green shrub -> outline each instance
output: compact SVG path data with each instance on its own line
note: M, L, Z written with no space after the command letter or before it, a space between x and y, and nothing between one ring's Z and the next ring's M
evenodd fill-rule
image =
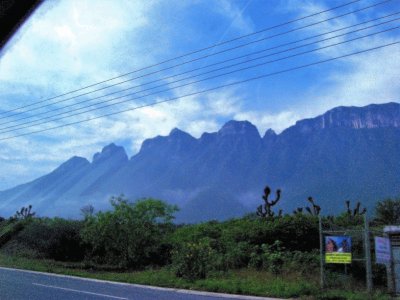
M210 241L207 239L203 239L203 240L196 242L182 244L179 248L173 250L172 267L177 277L181 277L191 281L198 279L202 279L206 278L209 273L214 269L212 258L213 258L213 251L210 245Z
M85 221L85 225L81 235L84 241L90 248L88 255L88 259L98 263L116 265L122 268L139 268L150 265L161 265L168 262L170 255L170 244L167 239L173 228L172 222L173 214L178 209L174 206L169 205L162 201L153 199L145 199L132 203L122 197L112 197L111 202L113 207L113 211L101 212L87 217Z
M8 220L4 220L4 221L0 223L0 248L4 245L20 232L24 227L25 222L21 221L18 221L14 219L10 219Z
M253 246L246 242L242 241L238 243L228 243L226 249L225 253L223 255L223 261L224 269L239 269L248 266L250 260L251 254L253 251L254 246Z
M249 264L250 267L258 269L263 269L268 271L276 275L282 272L284 261L285 255L284 248L282 248L280 241L276 241L271 245L263 244L260 246L255 246L254 250L251 254Z
M47 218L36 218L30 220L16 237L15 242L22 247L35 253L40 257L64 261L78 261L83 259L85 253L85 249L80 238L80 234L83 224L81 221L67 220L59 218L55 218L51 219Z
M397 225L400 224L400 199L386 199L386 200L378 202L376 205L375 209L376 215L375 221L379 224L393 225Z
M307 275L314 274L318 269L320 265L320 255L318 250L316 250L309 252L295 251L287 252L285 256L285 268L292 270L297 270L302 276Z

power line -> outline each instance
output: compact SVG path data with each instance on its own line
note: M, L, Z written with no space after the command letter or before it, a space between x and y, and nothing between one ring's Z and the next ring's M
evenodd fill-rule
M342 28L328 32L309 37L299 40L264 49L237 57L215 63L204 67L193 69L177 74L144 83L94 98L77 102L63 107L57 108L33 115L1 123L0 125L19 122L20 121L33 118L42 115L72 107L85 103L90 102L94 100L126 91L131 90L138 87L142 87L151 83L160 82L195 71L224 63L267 51L273 49L307 40L320 36L329 34L346 29L357 26L400 13L400 12L389 15ZM152 90L156 88L194 78L228 68L275 55L316 44L350 34L365 30L399 20L400 18L396 18L385 22L383 22L331 37L315 41L311 43L305 44L287 49L282 51L276 52L256 58L246 60L242 62L215 69L187 77L168 83L155 86L151 88L120 96L73 110L74 111L119 99L137 94L141 92ZM48 116L44 118L6 127L0 128L0 131L5 129L17 127L21 125L37 122L41 120L48 119L54 116ZM55 116L69 113L68 111L63 113L57 114ZM374 33L373 35L378 33Z
M384 48L395 45L400 44L400 40L392 43L382 45L375 47L362 50L339 56L332 58L311 63L271 73L269 73L249 78L244 80L238 81L199 91L182 96L171 98L164 100L127 109L116 112L110 113L103 115L94 117L84 120L77 121L52 127L13 136L4 138L0 138L0 141L12 139L18 137L25 136L56 129L69 126L91 121L102 118L130 111L136 110L141 108L153 106L177 100L216 90L227 87L233 86L260 79L274 76L317 65L360 54L375 50Z
M0 119L8 118L29 112L34 111L56 104L64 102L75 99L79 97L84 96L107 89L113 87L138 79L139 79L181 66L213 56L231 51L248 46L252 44L258 43L272 38L284 35L313 26L355 13L383 4L393 0L388 0L381 2L346 13L326 19L313 23L276 34L272 35L227 49L203 56L168 67L148 73L126 80L116 83L91 91L64 99L48 104L47 104L28 110L1 117ZM3 114L15 111L22 108L30 107L48 100L44 100L1 113L0 114Z
M57 98L88 88L102 84L131 74L147 69L164 64L171 61L175 60L195 54L201 52L208 50L221 45L229 43L254 35L273 29L287 25L308 18L327 12L341 8L361 1L362 0L354 0L335 7L306 16L296 19L285 22L280 24L265 28L259 31L258 31L219 43L184 54L170 59L165 60L155 64L128 72L109 79L104 80L87 86L49 98L39 101L40 102L51 100ZM26 107L28 106L25 106L14 109L15 110Z
M108 79L103 81L80 88L75 90L42 100L6 111L0 112L0 115L5 114L29 107L74 93L92 87L144 70L167 63L168 62L175 60L208 50L221 45L226 44L273 29L315 16L327 12L334 10L362 1L363 0L356 0L322 11L303 17L289 21L270 27L242 36L204 48L187 53L183 55L179 56L145 67ZM363 8L318 22L311 24L273 36L268 37L270 38L292 32L329 21L341 17L375 7L389 2L393 0L385 0ZM171 67L147 74L148 75L153 74L189 63L212 56L219 54L252 44L266 39L262 39L253 42L235 47L208 55L176 65ZM91 92L78 95L64 100L65 101L94 92L117 85L115 84L99 89L97 89ZM117 84L122 84L127 81L123 81ZM133 79L141 78L141 76ZM63 100L55 103L63 102ZM134 80L132 79L128 81Z
M67 114L108 102L133 95L171 84L171 83L164 84L140 91L103 101L99 103L89 105L65 112L60 113L39 119L2 128L0 128L0 134L14 131L48 123L83 114L89 112L132 101L158 94L171 91L178 88L183 87L208 80L217 78L234 73L265 65L271 63L284 60L306 54L343 44L364 38L379 34L400 28L400 26L397 26L377 32L354 38L349 40L336 43L322 47L298 53L277 59L264 62L238 69L232 71L191 82L145 95L109 104L91 109L81 112L54 119L55 117ZM275 54L270 54L257 59L253 59L233 65L234 66L270 56ZM173 83L197 77L198 76L192 76L172 82ZM344 34L314 42L317 43L344 35ZM207 72L197 75L203 75L211 72ZM307 46L315 43L311 43L302 46ZM293 48L293 49L300 48L301 46ZM224 67L219 69L225 69ZM362 30L360 29L356 31ZM26 125L31 124L33 125Z

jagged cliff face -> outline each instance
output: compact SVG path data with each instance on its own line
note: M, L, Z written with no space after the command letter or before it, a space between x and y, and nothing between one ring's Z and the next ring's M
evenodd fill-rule
M168 136L160 136L144 141L138 154L129 159L122 147L110 144L94 155L91 163L83 158L73 157L51 173L34 181L0 193L0 215L11 214L22 205L32 204L39 214L77 217L81 206L91 203L98 209L108 209L108 197L122 193L132 199L143 197L156 197L180 205L179 221L192 222L238 216L254 210L261 201L260 197L265 184L284 189L280 206L288 212L297 207L306 205L305 200L311 194L326 213L341 211L346 199L360 200L371 209L376 201L387 197L400 195L400 105L395 103L372 105L364 107L338 107L312 119L302 120L278 135L270 129L261 137L256 127L247 121L229 121L216 133L205 133L197 139L178 129L173 129Z
M355 129L370 128L385 128L389 127L396 128L400 128L400 106L396 103L389 103L384 105L371 105L364 107L338 107L331 110L322 115L315 118L298 121L295 126L300 131L304 132L329 128L351 128Z

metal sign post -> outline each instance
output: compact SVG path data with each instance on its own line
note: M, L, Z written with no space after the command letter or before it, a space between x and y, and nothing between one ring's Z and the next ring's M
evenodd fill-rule
M370 234L369 224L366 215L364 215L364 228L352 229L340 227L336 228L324 229L321 216L319 216L319 227L320 249L320 282L321 288L325 288L326 284L325 271L325 264L328 263L345 264L345 273L347 274L346 264L350 264L354 261L364 261L366 270L366 288L369 293L371 293L373 288L371 255ZM352 240L351 236L363 239L364 257L362 258L353 257L351 248Z
M323 238L322 223L321 216L318 216L319 222L319 229L320 247L320 283L322 290L324 287L324 267L323 242Z
M364 218L364 226L365 224L364 231L365 256L366 274L366 278L367 290L370 294L371 293L373 288L372 273L371 257L370 246L369 223L368 225L367 215L365 213Z

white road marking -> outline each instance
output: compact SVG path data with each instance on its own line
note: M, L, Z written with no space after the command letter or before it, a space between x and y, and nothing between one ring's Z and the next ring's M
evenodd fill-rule
M213 297L228 298L232 299L251 300L286 300L281 298L276 298L256 296L240 295L222 293L208 292L204 291L188 290L173 288L162 287L146 285L128 283L89 278L67 275L36 271L3 267L0 266L0 270L34 274L45 276L54 277L65 278L77 280L109 284L122 286L161 291L172 292L194 295L201 295Z
M128 298L119 297L110 295L103 294L91 292L79 290L67 288L50 285L48 285L37 283L31 283L34 285L49 288L58 289L67 291L80 293L93 295L110 298L117 299L128 300Z

